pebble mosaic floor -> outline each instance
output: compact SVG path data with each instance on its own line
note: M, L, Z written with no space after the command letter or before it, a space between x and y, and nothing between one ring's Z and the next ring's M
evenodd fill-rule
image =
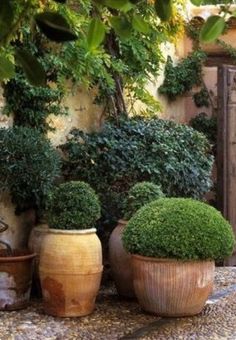
M217 268L215 280L215 299L210 300L201 314L197 316L189 318L169 319L163 319L144 313L135 301L123 300L118 297L114 287L102 288L97 301L96 308L93 314L80 318L68 318L62 319L44 315L41 302L37 300L33 300L30 307L22 311L6 312L0 312L0 340L88 340L92 339L101 340L131 339L170 340L208 340L221 339L236 340L236 268Z

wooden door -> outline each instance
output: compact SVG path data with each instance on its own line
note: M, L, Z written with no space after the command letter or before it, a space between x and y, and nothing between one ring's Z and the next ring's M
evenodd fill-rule
M219 67L218 72L218 136L217 167L218 188L217 195L217 199L219 206L219 208L225 217L231 224L233 228L236 236L236 66L224 65ZM235 254L224 263L227 265L236 266L236 252Z

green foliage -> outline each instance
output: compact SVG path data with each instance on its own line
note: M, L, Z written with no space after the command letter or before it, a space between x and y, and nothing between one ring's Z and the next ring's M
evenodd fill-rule
M183 59L175 66L170 56L168 57L167 62L165 68L165 78L163 84L159 88L159 93L167 96L169 100L175 100L177 96L180 96L191 90L194 85L200 85L202 81L202 64L206 57L205 53L199 50L193 52Z
M134 214L137 210L146 204L158 199L159 198L164 197L164 195L161 189L161 187L151 182L142 182L135 184L129 191L124 204L124 212L123 210L125 220L129 220Z
M200 32L200 40L201 42L210 43L215 41L223 32L225 28L226 22L225 24L225 20L222 16L218 15L212 15L207 19Z
M86 229L94 227L95 222L100 218L100 205L99 200L94 190L87 183L78 181L73 181L64 183L54 188L52 192L49 194L47 202L47 215L49 226L50 228L70 230L79 229Z
M67 179L79 179L87 182L99 193L103 205L104 213L110 214L114 217L120 217L124 198L128 190L135 184L142 181L150 181L161 186L164 193L169 196L180 196L198 198L202 198L211 186L211 171L213 159L210 153L210 146L205 136L186 126L155 118L151 119L131 118L133 119L121 120L118 126L113 122L107 122L101 132L88 134L78 130L72 131L70 140L61 148L65 155L64 174Z
M48 130L52 130L48 117L51 114L57 115L66 114L67 110L62 104L64 93L62 89L55 85L54 87L49 85L43 87L31 85L25 75L20 68L16 68L16 72L14 77L4 85L4 92L3 94L6 100L6 104L4 108L4 113L8 115L13 113L14 117L14 125L20 126L24 126L37 129L41 132L45 134ZM43 41L38 33L35 33L34 40L29 34L28 28L22 31L23 38L21 42L18 41L14 43L18 46L22 58L27 59L26 56L33 54L37 56L41 62L45 70L47 81L57 82L60 69L60 65L56 59L52 57L52 52L49 46L48 48L44 39ZM37 69L35 65L33 72L36 73ZM40 81L40 77L37 77L38 81Z
M200 91L194 94L193 97L194 102L197 107L209 107L210 103L209 102L209 94L206 88L204 86Z
M42 136L39 132L29 128L17 127L6 129L0 129L0 189L8 191L11 193L12 201L17 205L17 211L21 211L29 208L44 209L45 198L51 189L56 178L60 173L60 161L59 156L53 148L48 140Z
M0 20L1 24L0 43L0 56L5 64L7 61L13 65L8 68L9 73L5 71L0 74L0 79L8 79L12 77L12 68L14 65L13 57L15 51L11 44L14 40L16 36L20 34L22 27L27 23L33 30L36 24L43 34L53 41L60 42L64 42L73 41L77 44L76 38L84 40L89 33L90 35L89 40L94 42L97 47L102 40L94 29L91 35L86 28L89 22L93 21L95 16L99 20L103 21L105 25L105 31L110 31L115 30L117 34L117 38L122 40L122 37L129 35L131 37L133 33L140 33L147 34L146 22L150 28L151 33L153 26L157 26L161 37L166 38L163 28L156 19L156 15L169 26L171 32L175 32L170 27L178 27L178 24L172 26L174 19L180 8L186 2L183 0L158 0L150 2L145 1L111 0L101 0L97 1L87 0L81 0L69 1L59 0L55 1L49 0L45 1L41 0L27 0L23 1L15 0L5 0L0 3ZM221 34L225 23L226 14L236 15L231 5L234 1L222 0L225 5L220 7L219 12L225 14L221 17L212 15L204 25L201 37L204 41L215 39ZM30 62L33 57L26 60L22 58L18 61L28 73L31 73L30 80L37 85L37 75L32 72L33 68ZM202 0L190 0L193 4L198 6L206 2ZM10 52L10 59L2 55L7 51ZM152 18L150 20L146 14L153 12ZM86 18L81 16L85 7ZM216 4L219 1L213 0L208 3ZM41 68L42 74L40 77L46 76ZM146 7L147 10L144 14L143 9ZM112 25L112 22L116 22L116 25ZM104 46L108 43L105 40ZM4 68L0 68L1 73ZM137 15L139 19L137 23Z
M139 254L144 256L160 258L174 258L182 260L205 260L209 259L220 260L231 255L235 243L233 231L230 225L216 209L204 203L190 199L176 198L165 198L152 202L140 209L130 220L123 234L123 242L126 249L133 254Z
M207 116L207 114L203 112L201 112L195 117L190 120L190 124L193 128L202 133L206 136L210 143L215 147L216 147L217 137L217 118L215 117L211 117Z

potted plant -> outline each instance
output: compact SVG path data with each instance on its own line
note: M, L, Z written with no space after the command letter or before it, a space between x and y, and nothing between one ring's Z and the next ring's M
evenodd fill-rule
M33 267L33 262L36 255L32 252L26 249L13 249L4 241L0 241L0 306L0 310L15 310L22 309L28 306L30 296L32 279ZM0 221L0 232L4 232L8 229L8 225L1 220Z
M129 219L134 215L136 211L144 205L152 201L164 196L161 187L151 182L141 182L134 185L129 191L126 199L124 205L124 219L120 219L117 226L111 234L109 241L109 258L112 272L116 287L119 295L126 297L133 297L135 296L134 292L132 275L131 264L131 257L129 253L124 249L121 238L123 231L127 224Z
M213 287L214 271L215 266L214 260L223 259L232 253L234 245L234 235L230 225L216 209L204 203L192 199L176 198L162 198L143 207L131 218L124 231L122 238L126 250L132 254L132 264L135 292L140 304L144 310L163 316L177 316L194 315L200 313Z
M47 138L34 129L23 127L14 127L6 129L0 129L0 186L1 194L0 205L1 215L5 222L9 225L9 229L1 235L1 239L9 243L12 248L19 248L26 247L30 231L35 221L35 218L28 219L24 218L29 211L32 216L32 211L36 211L37 219L41 214L40 212L44 209L46 196L54 184L55 179L60 175L60 159L58 154L54 149Z
M90 314L94 308L96 296L99 290L102 272L102 253L101 244L96 234L96 230L93 226L100 217L100 205L99 200L93 189L87 183L78 181L71 181L60 185L51 192L48 199L47 208L47 214L49 230L44 239L41 249L39 270L43 297L44 311L51 315L63 317L72 317Z

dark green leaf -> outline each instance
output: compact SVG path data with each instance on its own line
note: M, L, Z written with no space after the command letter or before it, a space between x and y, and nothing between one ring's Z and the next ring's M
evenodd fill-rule
M156 12L159 18L163 21L168 21L172 15L172 0L156 0L155 2L155 6Z
M73 31L71 29L69 24L65 18L63 16L56 12L44 12L42 13L37 15L35 19L36 19L37 24L42 32L51 40L58 42L70 41L78 39L77 38L77 37Z
M9 32L11 28L11 26L13 22L14 17L14 13L12 5L10 0L1 0L0 5L0 40L2 40Z
M15 56L17 61L22 67L28 80L32 85L37 86L45 86L46 84L46 75L45 71L43 67L35 57L29 52L23 49L16 49Z
M3 56L0 56L0 81L1 81L12 78L14 75L14 65L10 60Z
M89 28L87 38L88 45L90 50L93 49L97 48L102 42L104 40L105 34L105 27L103 23L100 19L94 18L91 22L89 26Z
M124 17L116 16L114 16L110 18L110 20L111 24L116 34L122 39L127 39L131 36L132 32L132 27L129 21Z
M54 0L55 2L60 3L66 3L66 0Z
M150 28L147 22L145 22L143 18L139 15L134 15L132 19L132 25L135 30L142 33L147 34L150 30Z
M203 26L200 33L200 40L203 42L207 43L215 41L222 33L225 27L225 22L224 18L217 15L215 15L209 17Z

